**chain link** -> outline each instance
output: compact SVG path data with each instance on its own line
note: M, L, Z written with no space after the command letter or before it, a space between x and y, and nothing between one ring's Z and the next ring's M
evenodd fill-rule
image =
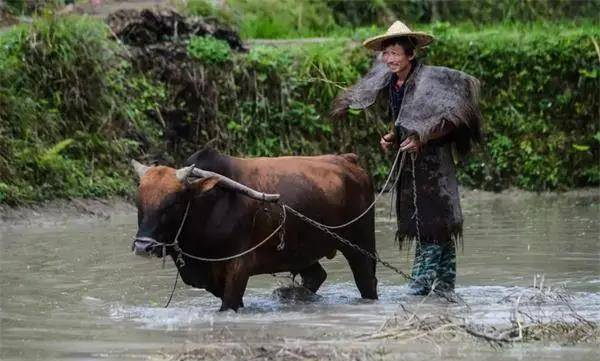
M284 224L286 219L286 215L285 206L282 206L281 209L280 217L281 217L279 235L280 241L276 248L278 252L279 251L283 251L285 247L285 229Z
M417 245L421 245L420 225L420 221L417 203L417 198L416 175L416 171L415 162L417 155L412 152L411 157L412 164L413 196L414 215L411 217L415 219L415 224L417 236Z
M414 281L414 278L388 262L380 258L377 252L370 252L335 233L331 230L337 228L322 224L306 216L287 205L284 205L285 208L300 219L325 232L338 241L343 244L368 257L387 268L402 276L408 280ZM414 212L413 217L415 221L417 236L417 243L420 243L421 239L420 232L420 220L418 212L416 178L416 168L415 166L416 154L411 153L412 171L413 200ZM393 184L396 185L401 176L404 163L404 152L397 174L397 178ZM391 171L392 173L394 171L393 167ZM355 222L358 218L354 220Z
M396 267L392 265L388 262L380 258L376 251L374 252L370 252L335 233L330 229L318 222L306 216L292 208L286 205L284 207L293 214L302 220L325 232L343 244L349 247L379 263L398 274L402 276L408 280L412 280L412 277Z

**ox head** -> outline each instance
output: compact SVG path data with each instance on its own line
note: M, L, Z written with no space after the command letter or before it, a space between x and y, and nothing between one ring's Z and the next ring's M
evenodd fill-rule
M184 219L185 211L189 202L195 197L211 190L217 183L222 187L232 191L241 193L245 196L264 202L275 202L279 200L279 194L267 194L259 192L222 175L196 168L192 166L176 169L164 166L148 167L134 160L132 164L140 180L138 203L138 231L133 246L135 253L141 255L153 255L162 256L162 244L172 243Z
M183 219L187 204L193 197L209 191L219 182L219 176L193 177L194 165L179 169L163 166L146 166L134 160L132 164L140 180L138 199L137 203L138 211L138 231L132 247L136 255L153 255L162 257L162 243L172 243Z

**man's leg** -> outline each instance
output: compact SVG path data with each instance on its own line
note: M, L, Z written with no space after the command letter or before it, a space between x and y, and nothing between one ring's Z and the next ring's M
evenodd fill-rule
M410 289L409 293L415 295L426 295L430 293L433 285L439 274L437 274L442 253L442 248L439 244L417 243L415 254L415 259L411 275L413 279L410 283Z
M439 284L437 285L436 289L443 292L450 292L454 291L456 278L456 245L452 240L448 240L443 247L437 272L439 280Z

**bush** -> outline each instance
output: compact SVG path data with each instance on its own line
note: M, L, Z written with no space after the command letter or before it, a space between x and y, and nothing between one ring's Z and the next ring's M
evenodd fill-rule
M489 25L497 23L543 21L579 20L596 21L597 15L600 10L600 2L593 0L523 0L519 1L509 0L446 1L416 0L404 1L388 0L353 1L339 0L326 0L327 5L332 11L338 24L345 27L356 26L367 26L374 24L387 27L397 18L411 24L421 24L442 21L457 23L464 22Z
M231 54L229 45L227 42L210 37L192 37L190 40L187 48L189 56L206 64L220 65L230 60Z
M280 0L229 0L217 7L210 0L189 0L185 5L185 10L192 15L208 16L215 17L228 24L237 26L243 38L282 38L316 36L326 35L337 27L331 10L325 3L316 1Z
M600 2L596 0L521 0L436 1L426 0L363 0L359 1L337 0L316 1L312 0L230 0L217 2L209 0L175 0L175 3L186 9L189 14L216 17L231 25L236 25L243 38L279 38L326 37L341 29L370 26L388 27L394 20L400 19L410 25L427 24L442 21L457 23L467 22L484 26L502 23L552 21L578 21L597 22L597 15L600 11Z
M554 23L546 25L499 26L468 33L451 27L447 24L439 24L431 29L440 38L427 54L427 61L463 70L482 80L482 103L487 125L487 151L476 156L476 161L466 168L462 178L468 185L491 188L504 188L510 185L532 190L559 189L598 184L597 166L599 157L598 124L600 104L598 82L598 54L593 43L600 33L593 25L574 27ZM475 164L484 165L485 173L494 174L493 179L483 180Z
M134 134L141 132L145 109L132 108L139 103L123 101L126 99L145 99L145 89L132 88L129 82L133 75L129 66L118 54L120 50L114 42L108 40L109 33L106 25L101 22L83 17L56 18L50 15L35 20L31 26L20 26L0 35L0 147L0 189L2 201L10 204L62 197L83 196L105 196L116 193L125 194L132 188L124 159L137 152L139 142L125 137L125 133Z

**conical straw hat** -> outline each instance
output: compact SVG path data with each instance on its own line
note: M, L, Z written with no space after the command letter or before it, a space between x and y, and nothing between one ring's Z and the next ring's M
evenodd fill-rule
M384 40L397 37L409 37L413 39L417 48L423 47L431 43L435 39L432 35L422 32L417 32L413 31L401 21L395 21L384 34L367 39L363 43L364 46L369 49L379 51L383 50L382 48L382 44Z

